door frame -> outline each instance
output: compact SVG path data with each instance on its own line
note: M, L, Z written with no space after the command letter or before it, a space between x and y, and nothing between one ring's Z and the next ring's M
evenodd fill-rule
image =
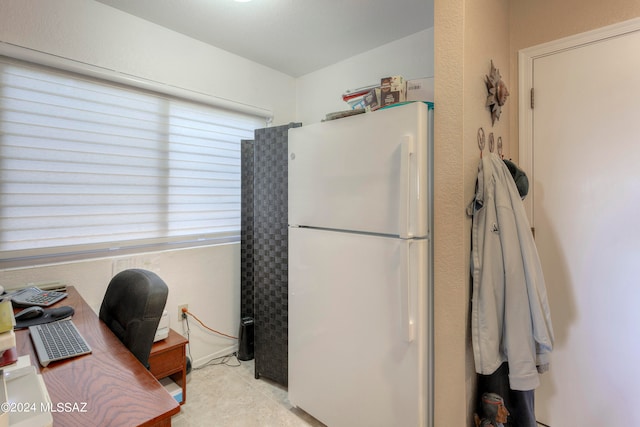
M519 166L528 174L530 183L529 196L523 200L531 227L535 229L535 220L533 208L533 204L535 193L535 181L533 165L533 110L531 106L531 90L534 86L534 63L536 59L604 40L625 35L633 32L640 31L640 17L556 40L520 50L518 54L518 116L519 130L518 134L519 140Z

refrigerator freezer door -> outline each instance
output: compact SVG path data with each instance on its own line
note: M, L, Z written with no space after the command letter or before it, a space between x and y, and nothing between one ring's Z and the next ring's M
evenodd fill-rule
M404 238L427 237L429 233L430 184L429 180L430 150L429 110L425 103L414 103L392 108L289 130L289 173L288 177L289 209L289 224L341 230L352 230L398 236Z
M396 238L301 228L290 228L289 307L289 401L331 427L350 427L427 426L430 406L429 369L430 364L429 335L428 240L405 240Z

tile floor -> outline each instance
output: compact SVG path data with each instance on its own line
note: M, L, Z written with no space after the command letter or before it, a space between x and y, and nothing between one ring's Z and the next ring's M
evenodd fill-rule
M173 427L198 427L202 426L223 427L323 427L324 425L306 413L291 406L287 399L287 392L285 387L265 379L254 379L254 360L240 362L239 367L237 359L231 358L224 364L212 364L202 368L192 370L187 386L187 401L181 408L181 412L172 418Z

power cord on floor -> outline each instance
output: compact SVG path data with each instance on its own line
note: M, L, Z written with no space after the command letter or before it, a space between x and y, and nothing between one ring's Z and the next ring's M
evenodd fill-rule
M219 357L213 358L206 362L196 368L194 368L195 370L202 369L209 366L224 365L230 367L236 368L241 366L241 361L237 358L237 354L235 351L234 353L227 355Z

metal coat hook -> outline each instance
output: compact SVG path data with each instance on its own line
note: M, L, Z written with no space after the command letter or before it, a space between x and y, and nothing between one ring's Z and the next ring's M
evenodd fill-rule
M503 146L502 137L500 136L497 141L497 151L501 159L504 159L503 152Z
M480 152L480 158L482 159L483 152L485 145L485 135L484 131L482 127L481 126L478 130L477 135L477 139L478 145Z
M489 150L492 154L494 151L495 142L494 139L494 135L492 131L489 135Z

